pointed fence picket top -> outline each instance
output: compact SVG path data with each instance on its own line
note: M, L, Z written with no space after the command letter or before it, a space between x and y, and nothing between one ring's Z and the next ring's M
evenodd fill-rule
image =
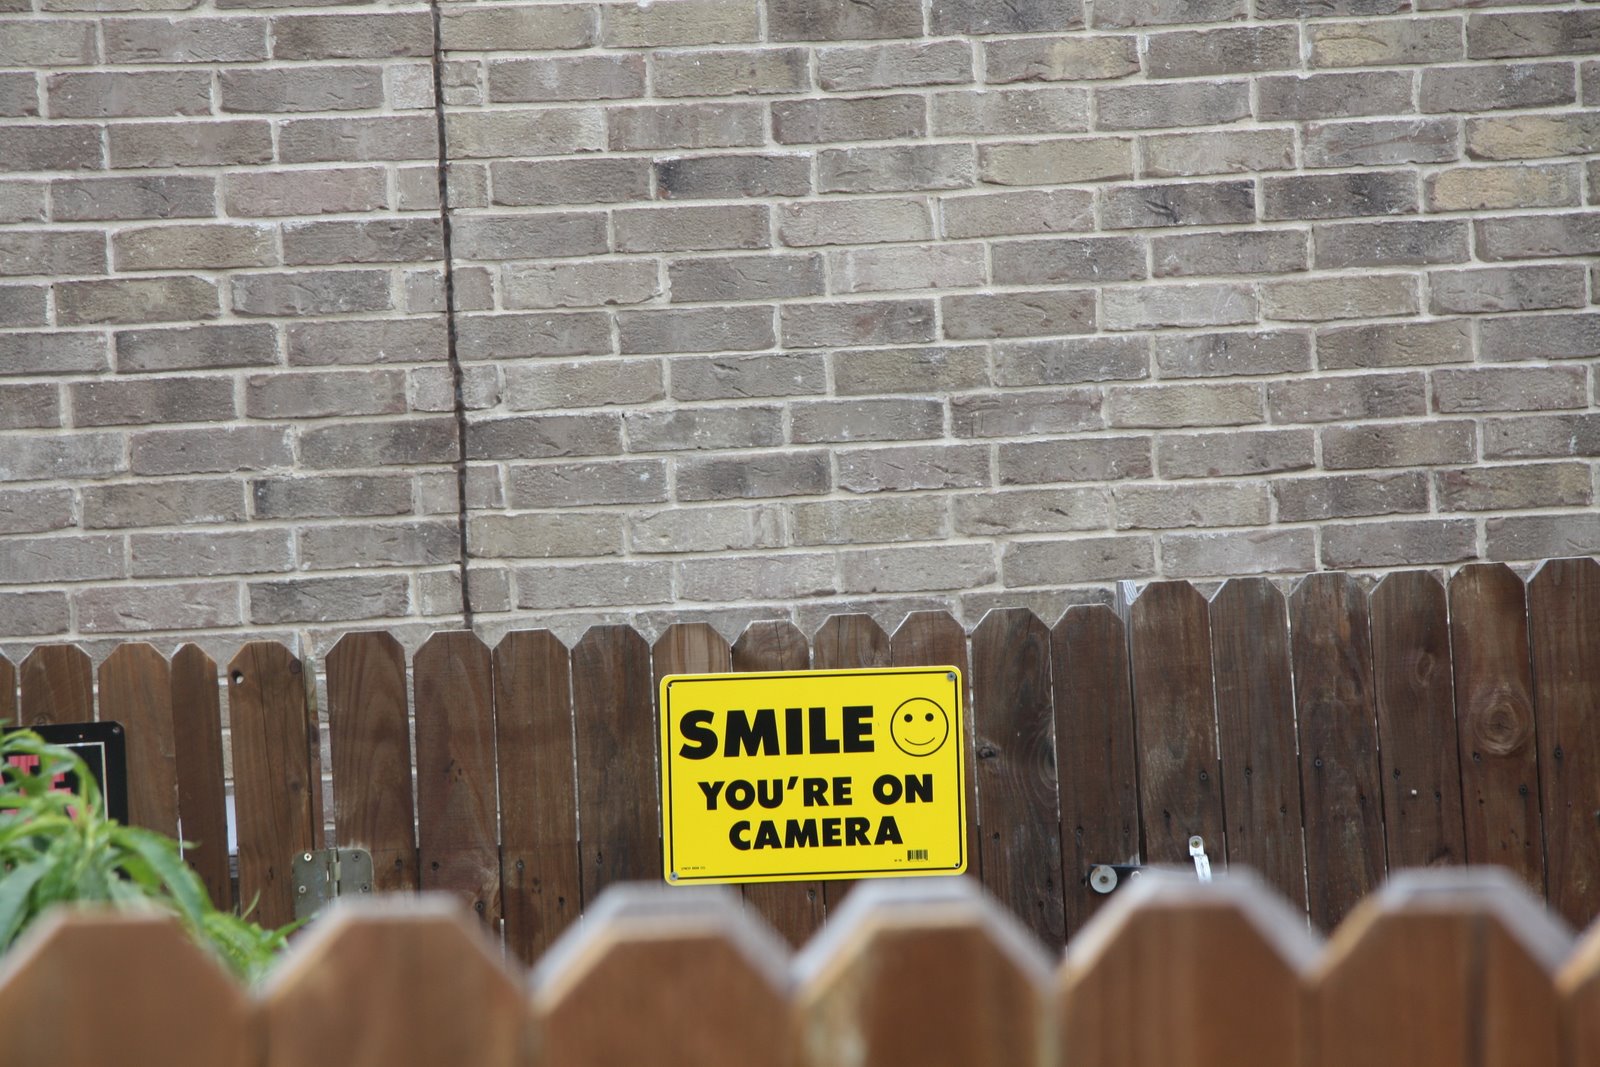
M19 724L25 726L94 721L92 662L88 654L74 645L51 644L36 647L23 660L20 666L21 697Z
M0 1055L7 1064L115 1064L135 1062L175 1067L256 1067L249 1001L238 983L184 933L175 920L155 912L63 910L43 920L9 951L0 967Z
M1039 944L970 878L961 877L863 882L796 960L795 1006L802 1062L808 1067L904 1067L1041 1067L1056 1062L1046 1003L1050 966Z
M1600 924L1595 924L1587 931L1557 976L1557 991L1561 999L1564 1057L1562 1067L1585 1067L1600 1062Z
M1307 930L1304 917L1250 873L1233 872L1206 883L1181 873L1150 872L1123 889L1070 946L1057 989L1066 1061L1106 1067L1140 1067L1156 1063L1176 1067L1231 1067L1246 1064L1292 1067L1309 1064L1305 977L1317 956L1318 942Z
M120 723L124 728L127 766L138 768L138 773L127 776L128 818L131 824L174 837L179 830L179 807L176 742L173 715L171 667L158 650L147 643L132 642L118 646L99 668L100 719Z
M701 887L691 892L642 883L609 887L588 911L582 924L568 931L534 971L532 998L540 1062L565 1067L608 1067L620 1064L656 1064L665 1067L786 1067L794 1061L787 992L787 952L780 939L743 909L736 894L720 887Z
M1414 870L1400 873L1358 907L1334 934L1311 980L1316 1031L1325 1065L1360 1064L1365 1067L1525 1067L1559 1063L1560 1012L1555 975L1571 948L1571 935L1512 874L1499 868L1483 868Z
M265 1067L349 1067L355 1065L418 1067L459 1064L475 1067L520 1067L527 1062L529 1015L518 985L499 963L499 953L455 898L426 896L335 905L322 916L276 968L258 998Z
M233 905L228 839L219 680L216 663L197 645L185 644L176 651L170 664L174 740L182 838L188 845L185 858L200 876L215 906L225 910Z

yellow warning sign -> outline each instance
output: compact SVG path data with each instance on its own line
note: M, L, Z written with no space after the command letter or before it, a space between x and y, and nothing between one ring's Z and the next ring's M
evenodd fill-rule
M961 873L967 864L961 672L952 666L672 676L660 682L660 722L664 875L673 884L826 879Z

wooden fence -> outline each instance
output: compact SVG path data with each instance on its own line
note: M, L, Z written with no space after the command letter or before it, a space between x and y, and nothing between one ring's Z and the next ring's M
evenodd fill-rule
M1073 607L1052 627L1025 610L991 611L970 633L944 613L913 613L891 636L865 615L831 617L809 640L787 622L754 623L731 646L707 625L673 625L652 646L626 626L595 627L570 649L545 630L511 632L491 650L470 632L437 633L407 663L401 645L381 632L345 635L324 663L333 836L325 841L319 720L310 671L277 643L247 644L225 668L238 832L237 893L269 924L291 917L291 857L329 844L370 848L379 888L449 890L467 902L523 960L532 960L611 882L660 878L653 683L671 672L959 664L969 684L970 871L1046 945L1061 946L1105 900L1085 884L1092 863L1189 863L1188 837L1201 834L1214 865L1249 865L1323 930L1331 929L1394 868L1489 863L1510 868L1575 926L1600 913L1600 563L1588 558L1548 561L1526 583L1503 564L1465 566L1445 584L1431 572L1391 573L1369 592L1349 574L1313 574L1286 597L1266 579L1229 580L1208 599L1184 581L1150 584L1122 617L1107 607ZM192 857L219 902L230 899L217 667L193 645L167 660L145 644L120 646L98 669L99 716L128 726L131 819L199 843ZM95 681L87 655L72 646L44 646L19 664L20 700L0 659L0 714L26 723L93 718ZM743 897L792 944L804 942L850 887L846 882L747 885Z
M1600 1061L1600 930L1579 941L1509 874L1478 870L1403 874L1363 902L1326 944L1308 930L1301 914L1255 882L1144 879L1095 918L1062 956L1051 952L963 879L884 883L856 892L797 957L731 896L653 886L615 888L527 974L503 963L477 925L424 899L335 913L315 924L259 989L243 991L170 923L149 917L74 916L48 920L0 963L0 1046L6 1063L158 1063L170 1067L616 1067L841 1067L1586 1067Z

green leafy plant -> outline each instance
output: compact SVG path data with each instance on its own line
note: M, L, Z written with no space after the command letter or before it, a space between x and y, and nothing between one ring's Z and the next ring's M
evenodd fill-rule
M95 901L116 906L160 907L173 913L194 939L211 950L238 975L251 982L260 977L283 948L293 926L270 931L234 913L215 908L199 878L183 860L181 844L165 835L120 824L106 816L99 788L83 761L68 749L46 743L30 730L16 730L0 736L0 952L4 952L31 923L57 904ZM77 782L70 793L55 785L65 773Z

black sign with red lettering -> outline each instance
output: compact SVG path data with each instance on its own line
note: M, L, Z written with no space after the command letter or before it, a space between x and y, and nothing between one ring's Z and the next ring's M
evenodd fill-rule
M127 805L126 741L123 725L115 722L103 721L86 723L44 724L27 727L48 743L67 748L84 761L99 787L104 799L107 816L125 824L128 816ZM71 772L56 776L53 787L62 792L76 792L77 784ZM9 761L31 771L36 769L37 756L17 754L9 757Z

